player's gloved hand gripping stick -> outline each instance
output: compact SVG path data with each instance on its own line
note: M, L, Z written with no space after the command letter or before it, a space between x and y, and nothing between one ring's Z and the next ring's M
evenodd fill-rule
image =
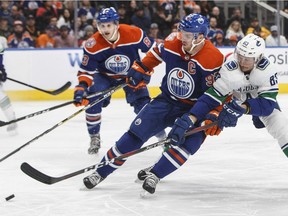
M8 125L19 121L34 117L51 111L65 106L70 104L74 103L74 100L72 100L52 107L39 111L26 115L10 121L9 122L5 122L0 120L0 127ZM103 91L97 92L93 94L86 96L86 97L84 96L85 100L87 97L87 99L100 95L104 94L112 90L114 88L110 88L108 89Z
M127 74L127 77L126 82L127 82L129 87L137 89L144 87L150 82L151 76L154 72L153 70L151 71L140 61L135 61L130 69Z

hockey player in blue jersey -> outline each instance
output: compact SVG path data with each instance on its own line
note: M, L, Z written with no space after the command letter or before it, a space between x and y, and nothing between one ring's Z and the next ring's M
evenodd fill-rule
M83 98L85 92L89 95L109 88L124 83L127 76L127 72L135 60L140 59L138 49L145 53L153 46L153 41L147 37L146 33L137 27L123 24L119 24L119 17L114 7L109 8L103 8L99 13L97 20L98 31L92 37L87 40L83 49L83 56L82 63L78 72L78 78L79 84L75 87L74 96L74 104L77 106L85 105L98 99L100 96L94 97L88 100ZM107 106L110 102L110 98L101 102L86 110L86 122L89 134L91 138L88 154L96 154L99 150L101 141L100 136L101 116L102 108ZM127 86L124 88L127 103L134 107L134 111L136 114L150 101L150 97L146 87L136 90ZM159 139L165 137L165 130L157 135Z
M194 125L197 127L201 122L201 120L194 122L189 116L190 111L197 100L212 85L214 75L218 72L224 60L223 56L218 49L214 47L210 41L205 39L209 30L209 23L205 16L197 14L190 14L182 19L179 25L177 33L173 33L166 38L163 44L156 46L146 54L142 61L136 61L128 72L129 84L137 88L140 85L149 83L151 73L154 67L162 62L166 62L166 72L161 84L161 94L159 95L141 110L131 124L129 129L116 143L107 153L102 160L108 160L125 153L138 149L151 137L165 128L173 126L169 134L174 138L178 131L186 130ZM188 159L189 155L193 155L200 147L207 134L201 132L188 137L186 140L182 139L178 145L173 146L163 153L159 161L147 175L143 184L143 188L150 193L154 193L158 181L177 169ZM125 162L125 158L98 169L83 180L86 187L90 189L94 187L102 181Z

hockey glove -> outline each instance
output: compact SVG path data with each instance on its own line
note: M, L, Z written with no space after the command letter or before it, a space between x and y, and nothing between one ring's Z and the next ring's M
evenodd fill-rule
M1 68L0 66L0 81L5 82L7 78L7 74L3 65Z
M74 92L74 104L76 107L81 106L85 106L89 104L89 100L85 98L84 97L85 92L86 92L87 87L88 86L82 83L81 83L75 87Z
M216 121L218 120L219 112L218 110L214 110L210 111L206 116L206 120L205 118L204 124L202 122L202 126L203 125L211 124L211 123ZM212 136L217 135L217 136L221 133L221 129L216 125L215 126L208 128L205 132L206 135L208 136L208 135Z
M239 118L246 112L246 110L240 106L233 100L232 101L223 105L223 109L220 113L218 119L218 125L221 130L223 130L224 127L235 127Z
M128 72L126 82L127 82L129 87L137 89L144 87L150 82L151 76L153 74L153 70L151 71L140 61L134 61L133 65L132 66Z
M168 138L171 138L171 144L174 145L178 146L184 143L185 139L185 132L190 128L194 126L194 124L191 119L190 120L189 114L185 114L181 117L176 119L176 120L171 130L168 135Z

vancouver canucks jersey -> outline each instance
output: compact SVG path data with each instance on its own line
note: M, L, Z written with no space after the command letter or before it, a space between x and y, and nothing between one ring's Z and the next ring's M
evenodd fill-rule
M275 69L272 65L268 58L265 57L261 59L252 71L248 74L243 73L239 68L239 66L233 55L231 55L221 69L219 79L217 79L213 87L215 91L210 91L210 94L217 98L216 91L222 95L226 95L233 91L233 97L242 103L251 98L263 97L269 100L276 101L276 97L278 92L278 85L277 74Z
M227 58L216 78L216 80L211 88L207 90L204 96L199 99L199 104L193 108L192 113L198 118L203 117L211 107L220 105L224 101L228 94L232 94L234 99L240 104L246 102L250 107L250 113L248 114L259 116L265 115L267 110L273 111L276 103L276 97L278 93L278 85L277 72L268 58L265 57L260 60L251 72L246 74L240 70L238 63L233 54Z

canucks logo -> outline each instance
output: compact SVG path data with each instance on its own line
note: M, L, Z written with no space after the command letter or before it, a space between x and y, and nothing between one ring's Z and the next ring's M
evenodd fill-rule
M109 70L117 74L118 73L120 73L127 72L129 68L130 64L130 60L127 56L123 55L114 55L110 57L105 61L105 67Z
M167 81L167 85L170 92L170 93L178 98L182 99L186 99L190 97L192 94L194 90L195 86L194 81L191 76L188 72L180 68L173 68L168 74Z

